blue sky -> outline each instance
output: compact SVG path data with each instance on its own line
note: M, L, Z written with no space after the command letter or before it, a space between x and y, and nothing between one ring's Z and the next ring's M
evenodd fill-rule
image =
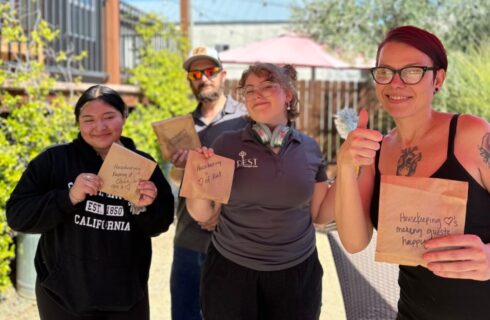
M284 21L289 19L290 15L290 5L300 5L304 2L301 0L191 0L192 8L192 19L196 22L244 21ZM180 17L180 0L120 0L147 12L151 11L156 12L164 16L171 21L179 21Z

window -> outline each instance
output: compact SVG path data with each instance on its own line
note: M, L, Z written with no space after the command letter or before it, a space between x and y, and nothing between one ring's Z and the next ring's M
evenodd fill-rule
M69 4L67 8L68 26L67 34L71 36L80 38L86 40L91 40L95 41L97 19L94 0L69 0Z

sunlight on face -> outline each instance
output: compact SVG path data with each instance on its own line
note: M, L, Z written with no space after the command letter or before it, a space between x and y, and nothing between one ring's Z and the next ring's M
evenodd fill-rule
M112 144L120 139L125 119L121 113L114 107L100 100L94 100L85 104L80 110L79 123L79 128L82 138L100 154L106 154Z
M405 117L420 112L427 112L431 107L434 92L437 82L434 78L434 71L428 70L424 75L420 82L416 84L405 84L400 78L399 74L395 75L391 83L382 85L376 83L376 93L385 110L394 118ZM420 66L433 67L433 63L430 57L417 49L405 43L393 42L389 42L384 45L380 52L378 66L384 67L389 67L393 69L399 69L411 66Z
M276 84L273 86L264 86L264 83L268 83L267 77L251 74L247 77L244 88L248 88L248 91L253 91L253 93L249 92L251 94L250 99L246 99L245 103L249 114L252 119L257 122L275 126L279 124L286 124L288 120L287 116L286 105L287 101L291 99L281 87L280 85Z
M203 75L201 79L190 81L191 88L195 96L198 101L213 101L218 99L224 90L224 82L226 73L223 69L222 71L212 77L208 77ZM212 68L217 66L212 60L208 59L201 59L197 60L191 64L189 70L202 70Z

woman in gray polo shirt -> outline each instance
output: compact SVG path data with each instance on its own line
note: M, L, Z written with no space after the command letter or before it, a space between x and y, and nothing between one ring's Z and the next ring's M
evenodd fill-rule
M325 161L318 145L313 139L290 127L291 121L298 116L298 96L295 86L296 72L292 66L280 67L272 64L256 63L244 72L239 83L239 90L250 116L250 124L243 130L225 133L215 141L211 149L202 148L203 157L212 157L213 153L236 160L236 166L229 204L223 205L208 200L187 199L187 207L193 218L199 221L205 221L221 210L220 222L213 236L204 267L201 282L201 304L204 318L208 320L253 319L291 319L306 320L319 318L321 305L321 280L323 273L316 250L314 223L327 223L333 219L333 194L329 193L326 181Z

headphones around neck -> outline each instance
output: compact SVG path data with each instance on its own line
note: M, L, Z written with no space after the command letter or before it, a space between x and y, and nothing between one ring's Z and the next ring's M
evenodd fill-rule
M278 147L282 147L287 140L292 130L289 126L281 125L276 126L272 133L268 126L264 124L260 123L256 123L251 126L254 134L258 141L265 145L269 145L272 148Z

